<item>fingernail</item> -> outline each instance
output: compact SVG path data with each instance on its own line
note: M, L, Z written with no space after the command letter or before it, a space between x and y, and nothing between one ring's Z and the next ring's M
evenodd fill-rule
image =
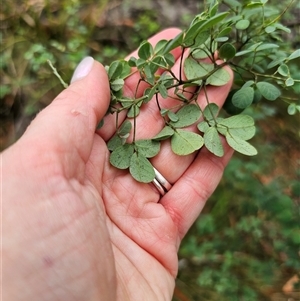
M78 65L75 70L71 79L71 83L83 78L88 75L88 74L91 70L94 62L94 60L92 57L88 56L89 57L85 57Z

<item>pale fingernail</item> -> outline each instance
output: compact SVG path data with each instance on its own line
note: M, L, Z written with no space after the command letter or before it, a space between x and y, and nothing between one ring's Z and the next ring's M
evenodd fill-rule
M85 57L78 65L75 70L71 79L71 83L83 78L88 75L88 74L91 70L94 62L94 60L92 57L88 56L89 57Z

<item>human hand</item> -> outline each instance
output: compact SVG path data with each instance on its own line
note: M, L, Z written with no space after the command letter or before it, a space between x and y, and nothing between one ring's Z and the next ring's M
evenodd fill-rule
M106 116L104 127L95 133L96 125L108 109L110 97L108 80L103 66L89 58L84 60L85 68L76 71L71 85L58 96L47 108L40 112L20 140L2 154L3 194L2 248L3 262L3 300L106 300L110 301L171 300L174 288L178 262L177 253L180 242L201 211L206 201L216 187L233 151L225 144L225 155L221 158L216 157L205 149L188 156L180 157L172 153L168 143L163 142L160 153L150 162L174 186L162 197L153 185L138 183L125 170L117 170L109 164L109 153L105 143L115 132L113 116ZM142 122L137 131L137 138L148 138L158 133L163 125L156 111L151 110L151 101L146 110L142 110L137 122ZM207 88L209 95L218 105L222 105L230 89L231 82L224 86ZM139 80L137 73L126 80L124 93L131 97ZM159 40L173 38L179 31L175 29L168 29L149 40L154 44ZM205 106L205 97L200 95L198 101L201 107ZM178 60L180 52L176 50L172 53ZM179 72L178 62L174 67L174 72ZM171 105L172 98L165 101Z

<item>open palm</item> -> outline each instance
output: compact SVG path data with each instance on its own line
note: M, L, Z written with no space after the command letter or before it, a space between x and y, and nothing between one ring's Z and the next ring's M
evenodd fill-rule
M153 158L152 163L173 186L162 198L153 185L137 183L125 170L117 170L109 164L109 153L105 143L115 132L113 116L106 116L104 127L95 133L96 124L105 115L109 102L109 86L104 68L95 61L92 69L87 76L73 83L55 99L51 105L41 112L18 142L2 154L4 180L3 199L3 266L4 300L43 300L123 300L137 301L144 300L171 300L177 271L177 252L181 240L201 211L206 201L217 185L232 152L226 145L225 157L219 159L204 149L197 153L184 157L173 155L167 142L163 143L160 154ZM138 120L137 138L151 138L164 126L158 112L152 109L155 103L150 102L147 108L142 110ZM225 86L208 88L208 92L216 104L222 105L230 88L231 82ZM139 75L135 74L126 80L125 93L129 96L135 93ZM155 44L158 40L172 38L178 33L178 29L169 29L152 38L151 42ZM205 106L205 98L200 95L198 101L201 107ZM178 62L174 67L174 72L180 71ZM173 100L168 98L164 104L171 105ZM174 55L177 59L180 53L175 50Z

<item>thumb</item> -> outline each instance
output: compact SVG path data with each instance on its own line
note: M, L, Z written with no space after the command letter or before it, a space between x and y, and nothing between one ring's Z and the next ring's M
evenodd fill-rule
M49 143L59 145L60 149L73 148L79 150L82 156L87 158L91 149L97 124L104 116L108 108L110 100L110 89L107 74L103 66L91 57L85 57L77 67L72 77L70 86L59 94L49 106L39 113L26 132L26 136L33 136L32 139L38 137Z

